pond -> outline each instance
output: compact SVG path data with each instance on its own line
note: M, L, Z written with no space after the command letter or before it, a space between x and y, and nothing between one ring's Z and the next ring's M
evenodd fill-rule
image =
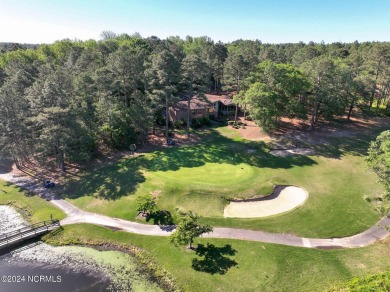
M66 268L53 267L47 264L34 263L29 261L15 260L9 255L0 256L0 291L15 292L25 292L23 291L37 292L54 291L59 292L82 291L107 291L110 285L110 281L102 279L101 277L94 277L86 272L73 272Z
M27 291L32 292L37 291L41 292L52 291L58 292L63 291L69 292L76 291L115 291L119 290L130 291L162 291L162 289L145 274L135 258L130 254L114 250L101 251L90 247L76 246L51 246L40 241L27 243L7 254L0 256L0 292L5 292ZM21 216L11 206L0 206L0 234L12 231L27 225Z

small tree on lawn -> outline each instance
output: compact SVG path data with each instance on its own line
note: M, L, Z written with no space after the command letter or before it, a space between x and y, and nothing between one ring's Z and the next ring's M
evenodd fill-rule
M203 225L199 224L198 220L198 216L190 211L191 212L185 213L180 213L181 217L175 231L169 237L170 241L176 245L184 245L189 244L190 249L193 249L192 245L194 238L201 236L203 233L207 233L212 232L212 227L208 225Z
M145 194L145 195L138 196L136 200L137 206L137 210L138 214L141 213L145 214L149 214L153 213L156 209L157 205L156 202L156 198L149 194Z

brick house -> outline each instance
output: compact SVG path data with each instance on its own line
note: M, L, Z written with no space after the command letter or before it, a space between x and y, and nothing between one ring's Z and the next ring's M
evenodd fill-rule
M234 115L236 109L236 105L231 97L227 95L219 95L205 94L205 98L200 98L195 96L191 99L190 106L190 119L206 117L209 118L220 118L225 116ZM169 116L171 121L187 120L188 103L189 102L185 100L181 100L171 107L169 109Z
M231 96L227 95L217 95L207 94L205 95L207 99L207 100L213 104L214 111L215 115L215 118L220 118L225 116L234 115L236 110L236 105Z

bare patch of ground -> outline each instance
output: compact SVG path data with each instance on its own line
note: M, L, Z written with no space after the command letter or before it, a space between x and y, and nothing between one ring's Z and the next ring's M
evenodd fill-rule
M295 147L299 147L303 146L307 147L324 144L328 142L329 138L336 137L343 137L348 138L357 136L360 134L370 132L374 128L388 128L390 123L390 118L386 117L371 117L367 119L363 117L352 117L348 121L345 116L335 121L319 121L315 126L314 130L309 130L309 122L297 119L293 119L283 118L281 121L281 125L278 130L271 135L273 141L280 141L286 140L293 141Z
M258 126L257 126L255 122L246 120L243 119L243 117L239 117L239 121L246 124L246 126L241 126L240 128L236 129L231 126L228 126L228 128L233 130L237 132L242 138L253 141L261 141L259 140L267 141L271 140L271 137L266 133Z
M153 197L158 198L158 197L161 193L163 191L159 190L154 190L156 191L153 191L150 193Z
M239 117L239 121L247 125L237 129L230 126L227 127L239 134L242 138L253 141L270 141L275 144L275 148L284 148L307 147L327 143L328 139L332 137L353 137L363 132L367 132L374 127L387 127L390 123L390 119L387 117L375 117L365 118L361 116L357 117L353 117L349 120L343 117L333 121L318 121L315 126L315 130L310 130L310 124L308 120L282 118L280 122L280 126L277 131L269 134L265 133L256 123L252 121L244 120L243 117Z
M235 201L226 206L224 210L224 217L245 218L256 218L272 216L292 210L302 205L308 199L308 193L304 189L293 186L276 186L272 195L255 200Z
M138 150L136 151L147 152L151 151L153 150L162 148L171 147L166 145L166 139L165 132L161 130L156 130L154 134L149 135L146 141L143 145L140 145ZM175 143L175 146L186 145L192 145L196 144L200 141L200 137L194 133L190 133L190 139L188 139L187 135L184 133L180 133L176 131L169 139L173 139Z
M315 153L314 149L306 148L294 148L290 149L283 149L271 150L269 153L272 155L280 157L284 157L296 155L314 155Z

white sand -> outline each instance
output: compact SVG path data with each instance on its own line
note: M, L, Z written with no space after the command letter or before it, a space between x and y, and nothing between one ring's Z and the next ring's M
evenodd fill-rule
M316 152L312 149L308 148L291 148L293 149L275 150L271 150L269 153L275 156L284 157L295 155L314 155L315 153Z
M281 187L275 189L274 195L270 196L270 198L265 198L257 201L241 202L231 202L224 210L224 217L249 218L254 218L265 217L274 215L286 212L296 208L304 203L308 197L308 193L304 190L300 188L293 186L289 186L285 187Z

